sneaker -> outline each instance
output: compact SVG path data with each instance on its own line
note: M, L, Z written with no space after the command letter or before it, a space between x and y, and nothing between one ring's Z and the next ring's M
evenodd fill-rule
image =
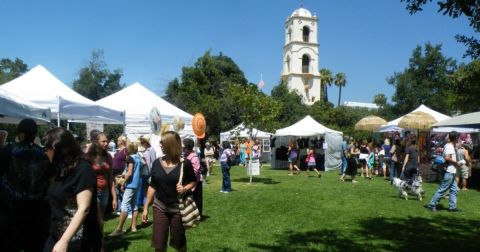
M352 180L352 184L353 182L354 184L359 182L356 180Z
M221 193L224 193L226 191L220 190Z
M427 205L426 207L429 211L436 212L437 211L436 207L430 206Z
M226 194L230 193L230 191L223 191L223 193L227 193Z
M112 237L114 237L122 235L124 232L123 230L115 230L107 236Z
M448 209L449 212L460 212L461 210L457 208L453 208L455 209Z

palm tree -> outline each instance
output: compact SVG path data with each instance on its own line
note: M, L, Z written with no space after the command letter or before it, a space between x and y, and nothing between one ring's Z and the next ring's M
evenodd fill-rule
M319 70L321 77L320 76L321 83L321 96L323 101L328 102L327 86L331 86L333 82L333 78L332 73L331 71L325 68L323 68Z
M344 87L345 86L347 82L345 73L341 72L339 74L338 72L335 76L334 84L339 87L339 94L337 106L341 105L340 104L341 96L342 87Z

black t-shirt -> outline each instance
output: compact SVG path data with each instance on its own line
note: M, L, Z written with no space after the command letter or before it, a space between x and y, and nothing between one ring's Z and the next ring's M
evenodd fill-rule
M416 167L417 165L418 157L418 153L417 149L416 149L412 147L407 147L405 150L405 155L409 155L406 166L409 167Z
M178 203L178 196L176 186L179 180L181 163L180 163L167 174L164 168L162 167L160 159L156 159L152 165L151 178L150 186L152 186L156 191L155 197L159 200L165 204L170 205L168 204ZM182 184L185 185L191 182L196 182L195 174L191 162L185 158L183 168L183 175Z
M90 204L90 210L81 226L77 232L72 238L69 244L69 250L86 251L92 250L97 252L101 247L101 237L100 228L97 219L96 188L96 177L91 165L87 161L81 160L75 168L66 175L55 178L48 191L48 197L51 210L51 218L50 235L55 241L59 240L70 223L77 210L77 205L76 198L77 194L87 189L91 189L93 193Z

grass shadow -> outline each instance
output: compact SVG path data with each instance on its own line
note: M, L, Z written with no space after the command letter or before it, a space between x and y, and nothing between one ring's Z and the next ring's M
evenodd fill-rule
M251 243L247 245L255 250L262 251L356 251L424 251L428 252L432 251L476 251L480 245L478 234L480 230L480 225L478 221L446 216L438 216L438 218L410 217L411 218L389 218L377 217L359 221L359 229L348 230L322 229L303 232L287 231L279 235L274 244L264 243Z
M321 230L318 230L303 232L288 231L278 237L276 244L262 244L254 243L249 244L250 247L260 251L269 251L273 252L284 251L305 251L309 252L320 251L359 251L363 252L370 251L369 249L359 246L352 238L348 237L344 234L342 234L338 231L330 229L325 229Z
M277 181L274 180L270 178L255 177L255 175L252 179L252 183L256 183L271 184L278 184L281 182ZM250 177L240 177L242 178L238 178L231 180L234 182L243 182L247 183L250 182Z
M437 218L411 217L406 219L398 218L386 218L378 217L360 221L361 233L365 235L365 239L377 241L375 250L400 251L474 251L480 246L480 241L477 236L480 229L478 221L469 220L447 216L437 216Z

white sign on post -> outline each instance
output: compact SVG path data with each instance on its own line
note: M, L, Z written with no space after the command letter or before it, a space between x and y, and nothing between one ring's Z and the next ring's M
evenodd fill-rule
M259 159L253 159L249 161L247 168L247 175L252 176L259 176L260 174L260 163Z

